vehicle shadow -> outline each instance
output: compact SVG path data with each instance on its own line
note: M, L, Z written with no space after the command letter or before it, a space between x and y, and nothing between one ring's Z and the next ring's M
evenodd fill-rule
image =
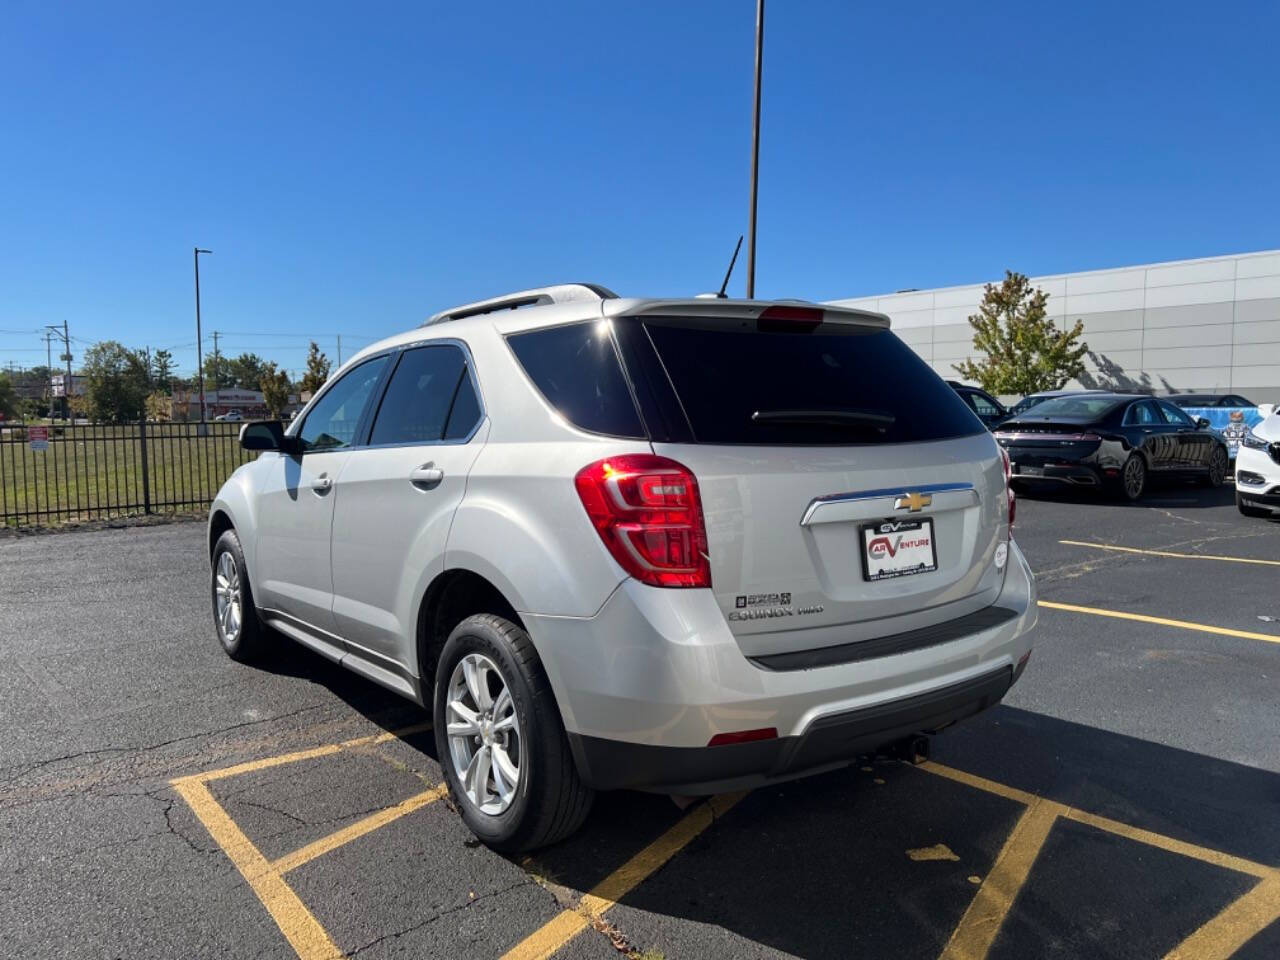
M689 841L664 848L672 858L624 895L606 916L636 952L654 948L669 957L757 956L774 950L804 958L939 957L1027 808L1015 798L887 758L865 758L841 770L754 790ZM934 738L934 763L1184 843L1266 864L1280 864L1280 775L1004 705ZM1256 883L1256 878L1163 847L1060 818L1055 823L989 954L993 958L1038 956L1161 957ZM652 844L662 849L667 831L690 815L663 796L618 791L599 795L585 827L559 845L510 859L523 870L578 894L587 892ZM428 720L422 709L282 639L280 650L262 668L322 685L389 732ZM1271 924L1239 956L1280 956L1280 924ZM426 761L438 762L430 730L404 738Z
M1234 485L1229 481L1216 488L1208 488L1193 481L1173 480L1157 478L1151 479L1144 494L1138 501L1129 501L1117 493L1105 487L1091 487L1057 484L1027 484L1024 480L1016 491L1018 500L1040 500L1066 503L1138 508L1206 508L1234 506L1235 498Z

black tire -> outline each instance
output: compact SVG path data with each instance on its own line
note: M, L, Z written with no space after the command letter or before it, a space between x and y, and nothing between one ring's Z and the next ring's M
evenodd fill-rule
M224 650L232 659L242 662L251 662L262 658L267 648L266 629L259 619L254 601L241 546L234 530L227 530L220 537L213 550L211 566L210 594L216 632ZM220 567L225 575L224 555L229 557L237 578L240 615L238 629L230 636L220 614L219 599L219 583Z
M1216 488L1224 482L1228 471L1228 457L1225 448L1216 445L1210 456L1208 471L1201 479L1201 483L1210 488Z
M1266 518L1270 519L1273 515L1269 509L1261 508L1247 504L1238 491L1235 495L1235 500L1238 511L1244 516L1256 518Z
M579 778L554 695L530 638L522 628L499 616L481 613L463 620L451 633L443 649L436 672L433 717L438 756L451 793L466 825L485 845L504 853L522 852L551 844L577 831L589 813L595 795ZM493 662L511 695L521 735L518 784L509 806L498 814L483 812L468 795L455 768L447 727L446 713L452 675L465 655L479 654Z
M1148 473L1145 460L1141 455L1135 452L1130 455L1122 468L1117 487L1118 492L1121 497L1130 502L1135 502L1141 498L1146 489Z

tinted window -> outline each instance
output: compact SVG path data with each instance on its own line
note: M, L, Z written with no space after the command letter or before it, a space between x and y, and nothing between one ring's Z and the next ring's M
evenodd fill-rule
M1124 420L1125 425L1138 425L1145 426L1164 425L1165 421L1160 415L1156 406L1152 401L1141 401L1131 405L1126 412Z
M478 399L470 376L464 373L455 396L445 433L445 439L451 440L467 438L481 417Z
M628 438L639 438L645 435L623 374L608 326L600 321L532 331L509 336L510 347L528 376L554 409L573 425L590 432Z
M685 324L645 321L645 326L676 391L697 442L739 444L852 444L917 442L972 435L986 429L951 388L890 331L872 328L855 328L846 333L768 333L729 327L701 328Z
M371 444L436 442L443 437L449 412L461 380L465 375L465 355L458 347L451 345L434 345L406 350L400 357L377 413L370 439Z
M1025 412L1028 418L1040 417L1100 418L1120 404L1114 397L1089 395L1074 395L1046 399L1035 404Z
M385 355L362 363L346 373L322 394L307 416L298 434L305 452L344 448L352 444L364 409L388 361Z
M1172 404L1162 401L1158 404L1161 412L1164 416L1165 421L1173 425L1181 427L1195 427L1192 419L1180 409Z
M1237 395L1232 395L1227 398L1225 405L1243 407L1254 406L1247 399Z

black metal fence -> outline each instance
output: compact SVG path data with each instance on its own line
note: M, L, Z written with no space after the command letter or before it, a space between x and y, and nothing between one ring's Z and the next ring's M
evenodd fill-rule
M116 425L54 422L48 425L12 424L0 429L0 525L36 525L136 514L194 511L207 507L223 482L236 467L257 455L238 446L240 423L167 423L145 422Z

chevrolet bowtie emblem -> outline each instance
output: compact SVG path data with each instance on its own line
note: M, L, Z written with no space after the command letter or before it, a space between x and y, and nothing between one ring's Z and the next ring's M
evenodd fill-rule
M907 492L898 496L895 502L895 509L906 509L912 512L920 512L922 509L931 505L932 499L931 495L914 492Z

